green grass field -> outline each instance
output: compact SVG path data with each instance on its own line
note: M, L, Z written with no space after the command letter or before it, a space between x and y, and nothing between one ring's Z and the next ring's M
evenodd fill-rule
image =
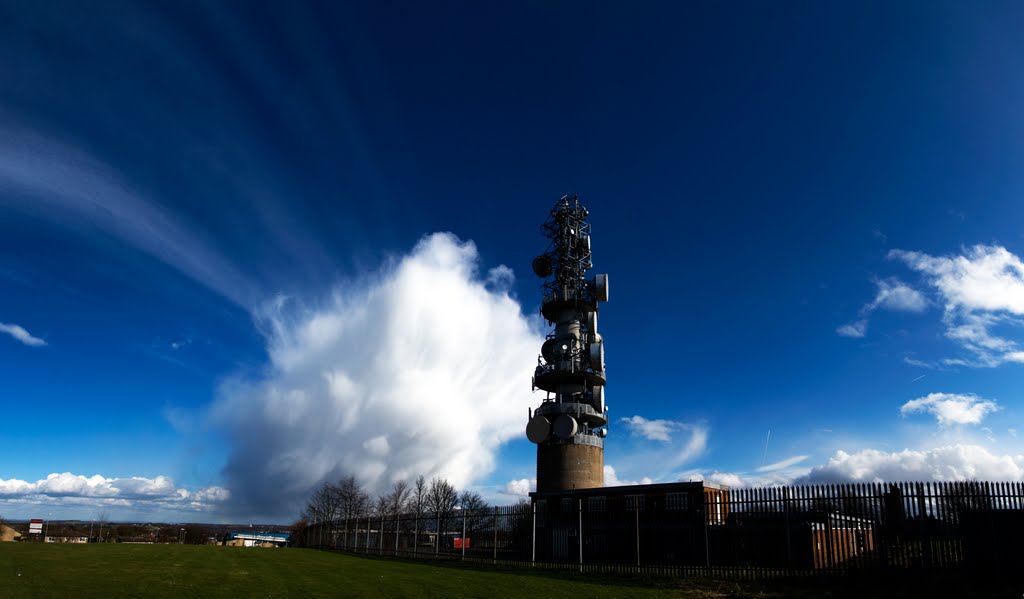
M591 578L572 573L539 572L519 569L499 570L453 563L431 563L369 558L300 549L259 549L210 546L168 545L48 545L32 543L0 543L0 598L56 597L416 597L556 597L577 595L587 597L710 597L727 595L711 587L682 589L663 582L659 587L626 578Z
M856 580L804 579L761 583L693 580L648 580L518 568L498 568L458 562L422 562L357 556L301 549L264 549L179 545L47 545L35 543L0 543L0 599L51 597L248 597L494 597L671 597L845 598L882 597L1020 597L1024 587L1013 579L999 584L956 576L915 578L869 575Z

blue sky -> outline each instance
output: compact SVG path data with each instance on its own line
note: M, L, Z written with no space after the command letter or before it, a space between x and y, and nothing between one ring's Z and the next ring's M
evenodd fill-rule
M535 448L524 437L532 370L545 329L530 259L545 248L539 227L556 198L576 192L591 212L595 271L610 273L611 295L599 323L606 343L611 430L606 447L606 482L706 479L737 485L888 479L1024 479L1019 383L1024 362L1024 112L1022 7L1014 3L737 3L554 4L402 3L151 3L0 2L0 513L9 518L54 517L288 522L311 486L353 472L375 491L400 478L445 476L499 504L512 503L533 484Z

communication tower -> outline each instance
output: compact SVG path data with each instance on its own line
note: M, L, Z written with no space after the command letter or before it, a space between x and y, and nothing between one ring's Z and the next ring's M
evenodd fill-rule
M608 274L598 274L592 279L587 278L587 271L592 267L590 225L587 220L588 212L575 195L561 197L551 210L541 230L549 242L546 251L533 260L532 269L543 279L541 313L553 329L543 343L532 383L534 390L545 390L546 396L540 406L531 411L526 430L529 440L537 444L537 492L543 492L603 486L603 452L608 423L604 392L606 382L603 341L597 330L598 303L608 301Z

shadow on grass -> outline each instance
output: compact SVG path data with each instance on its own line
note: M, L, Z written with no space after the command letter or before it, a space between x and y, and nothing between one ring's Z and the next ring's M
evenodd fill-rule
M655 576L636 573L607 574L599 573L581 573L573 570L464 561L453 558L420 559L337 552L346 557L382 562L465 572L487 572L519 577L542 578L567 582L584 581L606 587L621 588L624 595L636 588L662 590L692 597L738 597L817 599L933 597L995 598L1024 596L1024 576L1009 572L989 573L955 571L931 571L859 572L842 576L809 576L743 581L714 579L700 576L684 577Z

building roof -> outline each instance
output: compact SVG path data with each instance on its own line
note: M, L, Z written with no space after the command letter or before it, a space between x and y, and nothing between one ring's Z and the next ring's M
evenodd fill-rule
M655 494L699 491L703 489L722 490L728 490L728 487L704 481L691 481L640 485L631 485L607 487L601 487L530 493L530 497L539 498L574 496L586 497L593 496L647 495Z
M288 542L292 533L270 532L257 532L243 531L241 532L228 532L228 540L240 539L243 540L249 540L271 542Z

